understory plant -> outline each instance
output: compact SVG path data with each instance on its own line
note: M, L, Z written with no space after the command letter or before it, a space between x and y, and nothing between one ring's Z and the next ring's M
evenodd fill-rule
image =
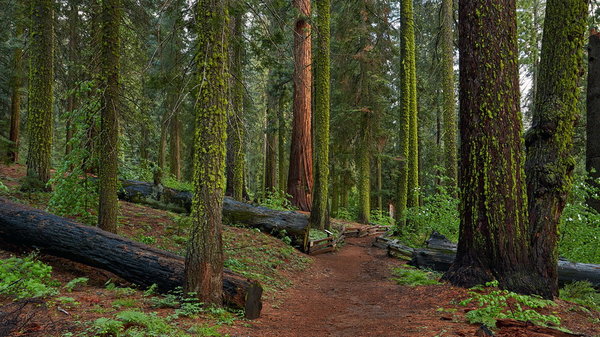
M392 269L392 273L395 277L393 279L397 284L402 285L412 286L427 285L433 285L440 284L439 280L442 275L436 272L427 270L423 270L406 265Z
M266 192L265 196L259 198L258 202L261 206L276 210L286 211L295 210L295 209L289 200L290 200L291 196L284 192L277 190L271 191Z
M594 288L590 282L584 281L572 282L574 283L566 284L560 291L560 298L564 300L570 301L589 308L600 312L600 293Z
M41 297L54 295L58 292L54 286L56 282L53 281L51 277L52 267L45 264L37 260L37 255L33 253L23 258L13 257L0 261L0 294L10 296L19 299Z
M512 319L524 321L529 321L542 326L552 325L556 326L560 326L560 318L554 315L547 315L541 314L534 309L550 307L557 305L552 301L543 299L537 296L520 295L510 291L497 289L498 285L498 281L493 281L485 284L485 287L480 285L474 287L469 291L470 297L460 302L461 306L474 305L478 308L468 311L466 316L470 323L476 323L483 324L491 328L495 328L497 319Z

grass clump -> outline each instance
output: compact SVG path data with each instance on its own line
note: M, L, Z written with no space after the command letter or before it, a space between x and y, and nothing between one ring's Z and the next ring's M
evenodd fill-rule
M403 266L401 267L393 268L391 273L395 276L393 279L397 284L402 285L412 286L427 285L433 285L440 284L438 280L441 276L441 274L436 272L423 270L408 266Z

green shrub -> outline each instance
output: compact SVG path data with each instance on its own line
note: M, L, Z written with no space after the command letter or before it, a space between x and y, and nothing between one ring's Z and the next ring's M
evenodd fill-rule
M459 303L464 306L473 303L477 305L477 309L469 311L466 316L470 323L476 323L483 324L491 328L494 328L498 319L503 319L507 318L524 321L530 321L539 325L544 326L551 324L556 326L560 325L560 318L553 315L544 315L532 309L543 308L557 305L552 301L543 299L538 296L530 296L517 294L509 291L496 289L485 293L483 286L476 286L469 291L470 297ZM498 281L487 282L485 287L498 287Z
M265 196L258 199L259 205L275 210L280 210L284 211L291 210L295 210L290 201L288 200L292 197L287 193L280 191L276 190L267 192Z
M600 311L600 293L596 291L593 287L591 283L584 281L580 281L565 285L560 291L560 298L566 300L585 306L597 311Z
M585 263L600 263L600 214L586 204L586 200L590 198L598 198L600 193L600 189L589 184L589 179L587 175L580 175L575 177L573 189L562 215L559 227L559 254L564 257L570 260Z
M445 236L450 240L454 242L458 242L458 236L460 219L458 207L459 203L459 199L454 196L455 193L453 188L446 186L438 186L437 192L423 196L423 206L411 207L406 210L406 226L395 229L400 235L402 241L410 245L417 246L422 245L423 243L434 230Z
M392 279L398 283L396 284L403 285L411 286L426 285L434 285L439 284L438 280L441 278L441 274L436 272L430 271L422 270L409 266L403 266L392 269L392 274L397 277Z
M52 285L53 281L51 278L52 267L36 260L36 254L31 254L24 258L15 257L3 260L0 260L0 294L12 296L17 299L39 297L54 295L58 292Z

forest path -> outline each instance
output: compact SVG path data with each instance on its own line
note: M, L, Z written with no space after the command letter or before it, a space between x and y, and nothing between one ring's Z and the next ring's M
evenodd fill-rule
M439 287L433 286L409 287L397 285L392 279L391 268L403 264L398 260L387 257L386 251L372 246L373 238L347 238L344 246L334 253L315 256L315 262L302 276L298 275L294 285L287 290L280 305L265 304L261 318L251 322L245 327L239 326L227 331L233 336L258 336L262 337L277 336L416 336L472 336L476 329L464 323L440 320L444 313L436 310L441 306L448 305L454 296L447 288L440 294Z

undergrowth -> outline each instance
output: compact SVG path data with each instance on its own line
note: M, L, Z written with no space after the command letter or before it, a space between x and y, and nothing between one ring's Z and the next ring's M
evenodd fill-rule
M392 269L392 273L395 277L393 279L397 284L402 285L412 286L427 285L433 285L440 284L439 279L443 276L439 273L433 271L423 270L418 269L410 266L404 265L405 266L397 267Z
M560 298L564 300L570 301L589 308L600 312L600 293L594 289L591 283L584 281L580 281L565 285L560 291Z
M31 298L49 296L57 294L56 286L57 284L51 277L52 267L45 264L37 260L37 255L33 253L23 258L13 257L0 261L0 294L10 296L16 299Z
M512 319L524 321L529 321L542 326L546 326L551 325L556 326L560 326L560 318L554 315L547 315L541 314L534 309L550 307L557 305L552 301L543 299L537 296L520 295L510 291L497 289L498 285L498 281L493 281L485 284L485 287L497 288L495 289L485 289L482 285L474 287L469 291L470 297L458 303L463 306L472 305L479 307L466 313L466 317L470 323L476 323L483 324L491 328L495 328L497 319Z

